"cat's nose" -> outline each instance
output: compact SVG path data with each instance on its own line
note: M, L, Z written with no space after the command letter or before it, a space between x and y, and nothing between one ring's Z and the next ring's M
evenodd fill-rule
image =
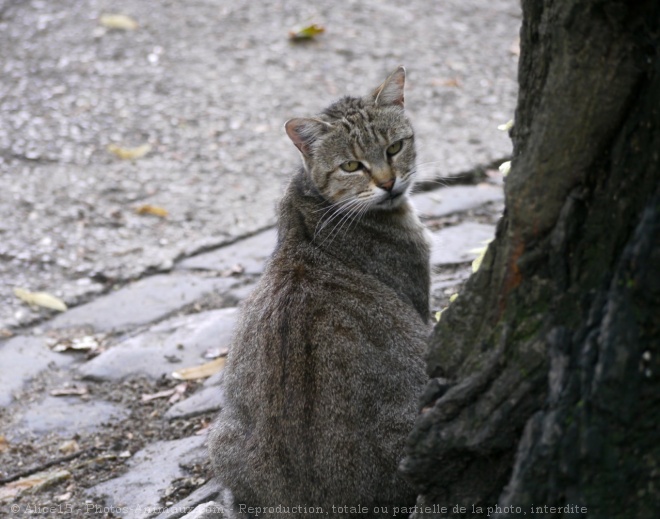
M379 183L378 186L379 187L389 192L391 192L393 188L395 181L395 179L390 179L390 180L383 182Z

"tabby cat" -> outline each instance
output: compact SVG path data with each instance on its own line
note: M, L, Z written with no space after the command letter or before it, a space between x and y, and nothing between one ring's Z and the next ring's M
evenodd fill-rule
M404 113L405 68L400 67L379 87L364 98L344 97L315 117L288 120L285 130L302 155L303 166L290 182L279 208L278 244L257 287L245 303L224 373L226 402L210 434L210 451L217 477L234 495L233 511L247 513L250 507L263 507L258 517L319 517L292 507L320 507L332 517L352 517L352 513L341 513L338 507L362 505L369 512L355 517L391 517L394 506L414 506L416 492L396 473L404 444L416 416L417 401L426 379L423 355L429 328L429 247L424 229L407 197L415 172L414 131ZM374 507L389 507L389 513L374 511Z

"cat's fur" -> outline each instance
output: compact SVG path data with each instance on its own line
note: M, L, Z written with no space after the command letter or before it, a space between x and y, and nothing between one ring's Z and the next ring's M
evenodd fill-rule
M367 506L370 512L357 517L373 517L373 506L413 506L416 492L395 473L406 437L413 425L418 398L426 378L423 357L429 317L429 249L424 229L406 197L415 169L413 130L403 111L404 68L400 67L373 93L363 98L342 98L314 119L292 119L285 129L303 156L304 168L293 178L280 205L278 244L256 289L246 301L225 369L224 380L226 402L210 435L210 451L218 478L229 488L235 497L234 511L246 510L238 504L254 507L319 506L335 517L332 506ZM339 167L358 160L366 168L349 173ZM389 157L387 149L402 139L401 150ZM263 513L258 517L293 517L276 513Z

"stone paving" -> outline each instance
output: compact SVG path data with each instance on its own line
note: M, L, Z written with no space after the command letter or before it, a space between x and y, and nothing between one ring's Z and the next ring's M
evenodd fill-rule
M170 274L147 277L67 312L0 343L3 371L0 386L4 415L0 433L11 444L25 438L32 438L35 445L46 435L64 440L86 437L113 423L131 430L130 410L123 403L105 401L94 389L105 383L117 385L137 378L154 382L172 377L172 372L180 368L201 365L228 347L238 313L235 303L252 289L274 244L276 234L273 228L224 246L180 261ZM120 516L133 519L155 517L175 519L200 506L190 517L204 517L203 510L216 511L219 487L206 475L197 479L190 477L190 467L205 462L203 430L199 433L167 441L148 442L139 452L129 452L119 474L82 490L83 494ZM447 306L450 295L458 291L471 272L471 262L477 254L474 250L493 237L495 224L503 209L502 183L489 182L476 185L453 186L414 195L413 200L433 234L433 310ZM221 369L153 420L167 427L172 421L202 415L212 416L223 404ZM85 384L90 393L82 396L39 396L27 402L13 398L42 373L50 370L58 372L59 376L44 387L46 393L55 386ZM99 338L104 344L102 351L89 360L82 353L56 352L49 347L64 338L70 342L81 336ZM180 503L167 500L168 489L185 477L192 481L195 487ZM213 300L214 309L195 306L212 290L218 297Z
M274 206L299 157L282 129L290 117L315 114L343 94L362 95L380 83L399 64L407 67L406 106L416 127L420 176L436 178L461 174L510 155L511 141L496 127L512 118L515 106L519 4L516 0L406 0L325 1L321 0L192 0L157 3L137 0L0 0L0 186L0 329L37 322L42 316L13 297L12 288L51 292L73 307L146 273L166 272L180 259L274 225ZM291 43L287 32L305 22L320 23L327 30L313 42ZM139 26L133 30L108 29L100 23L104 13L128 14ZM151 151L137 160L122 160L107 149L109 145L131 148L147 144ZM144 204L167 210L166 218L136 212Z
M0 0L0 275L0 517L72 516L175 519L230 516L218 509L221 490L211 478L204 444L207 427L223 401L221 368L241 302L255 286L276 239L274 208L283 186L299 159L280 127L287 118L315 113L342 94L361 95L400 63L408 67L406 106L416 129L421 177L431 182L452 177L451 185L413 195L415 204L433 235L432 308L441 311L470 275L475 251L491 238L504 203L501 177L490 166L510 155L510 140L495 128L512 117L515 104L519 5L513 0L449 0L432 6L425 0L367 0L358 2L213 0L150 3L133 0L25 1ZM71 307L62 313L28 307L12 295L15 287L52 292ZM288 29L303 22L322 22L327 32L312 42L293 44L287 38ZM99 24L102 13L126 13L139 22L136 30L113 30ZM123 161L109 152L108 145L135 146L151 146L144 158ZM180 380L183 369L210 365L216 370L198 379ZM137 212L145 203L168 211L166 218Z

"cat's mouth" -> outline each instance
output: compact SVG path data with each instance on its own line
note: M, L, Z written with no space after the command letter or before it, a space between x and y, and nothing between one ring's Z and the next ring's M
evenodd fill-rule
M384 204L388 202L392 202L397 199L401 197L404 193L404 191L402 191L395 193L391 193L387 196L380 202L378 202L379 205Z

